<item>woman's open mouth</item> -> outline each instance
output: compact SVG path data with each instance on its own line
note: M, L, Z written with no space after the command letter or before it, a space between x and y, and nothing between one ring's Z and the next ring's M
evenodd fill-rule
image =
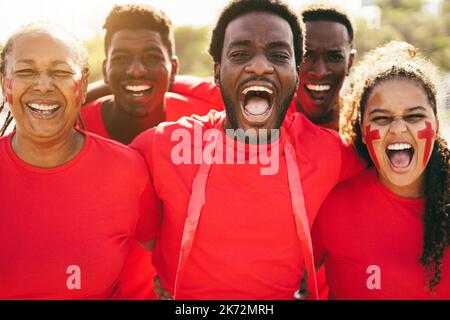
M408 143L392 143L387 146L386 151L387 156L391 167L395 172L403 172L408 171L415 153L414 147Z
M43 119L47 119L52 118L55 113L61 108L61 105L57 104L53 104L33 103L26 103L27 107L31 110L31 114L36 118Z

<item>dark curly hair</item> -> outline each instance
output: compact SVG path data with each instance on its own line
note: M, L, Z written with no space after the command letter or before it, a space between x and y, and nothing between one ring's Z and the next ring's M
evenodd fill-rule
M9 37L0 54L1 59L0 64L0 72L4 77L7 62L7 58L13 47L16 40L22 36L28 34L46 34L58 36L64 39L65 42L75 54L75 62L80 66L82 74L87 77L89 75L88 52L83 42L78 39L64 28L62 26L47 22L35 22L22 26L14 33ZM0 138L4 135L8 127L13 122L13 117L11 112L9 109L4 122L0 127ZM0 113L5 109L5 101L3 101L0 106Z
M358 151L368 162L370 166L374 166L366 147L362 140L362 135L360 126L368 98L377 84L390 79L407 79L420 85L424 90L435 115L438 116L438 110L437 105L440 100L438 88L439 79L436 67L418 54L416 48L405 42L394 41L368 52L354 70L350 87L345 97L342 133L351 139ZM450 244L450 176L449 172L450 152L444 139L437 135L430 159L425 170L425 195L424 233L423 235L424 245L420 262L425 267L428 287L432 291L440 283L442 259L446 250Z
M167 15L162 11L155 8L149 5L139 4L129 4L125 5L115 5L107 16L103 27L106 31L104 42L105 52L107 53L113 36L115 32L126 29L149 29L158 32L160 35L163 43L167 49L170 56L175 55L175 48L174 35L171 21Z
M222 11L214 28L212 34L209 48L209 52L215 63L220 63L221 61L224 38L226 29L229 23L238 17L251 12L265 12L272 13L282 18L288 22L292 31L294 44L295 58L297 66L301 65L304 49L304 43L303 24L299 18L291 8L284 2L277 0L234 0L227 5Z
M353 20L349 14L342 8L336 5L328 3L316 3L305 6L301 9L300 14L302 18L304 23L314 21L322 20L327 21L331 21L339 23L345 26L348 32L350 42L351 44L354 38L355 29L355 25Z

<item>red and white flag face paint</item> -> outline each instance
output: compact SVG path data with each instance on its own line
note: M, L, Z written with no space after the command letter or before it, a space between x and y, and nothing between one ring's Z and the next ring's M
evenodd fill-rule
M374 88L367 101L362 123L362 134L369 154L379 174L380 179L388 185L394 185L398 187L412 186L420 181L431 155L438 125L435 115L424 90L417 84L409 80L396 79L383 81Z

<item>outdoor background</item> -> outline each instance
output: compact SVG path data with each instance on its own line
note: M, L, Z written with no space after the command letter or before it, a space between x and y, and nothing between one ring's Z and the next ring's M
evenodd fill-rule
M33 0L0 0L0 19L2 26L0 33L0 41L4 42L8 35L23 24L34 21L49 20L63 25L85 41L90 53L91 82L102 79L101 66L104 56L102 24L113 4L138 2L150 4L165 11L172 20L175 27L176 51L180 61L180 74L207 76L212 75L212 63L207 51L209 40L209 32L222 8L229 0L143 0L139 1L93 0L89 1ZM357 29L354 44L360 58L368 50L391 40L404 40L421 49L422 53L440 67L443 74L443 85L450 86L450 0L345 0L329 2L337 3L349 11L357 23ZM445 114L446 118L440 121L448 140L450 136L450 99L447 99ZM292 7L297 10L311 1L303 0L288 0Z

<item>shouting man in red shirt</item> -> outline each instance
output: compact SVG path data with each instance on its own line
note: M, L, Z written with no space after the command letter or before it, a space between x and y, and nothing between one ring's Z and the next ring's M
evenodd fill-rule
M154 263L163 285L176 299L292 299L306 268L312 296L317 297L309 229L322 202L336 183L360 171L363 165L358 161L353 150L335 132L315 126L304 115L297 113L285 121L285 115L298 85L299 71L303 53L303 30L296 14L282 2L273 0L241 0L231 2L223 11L212 34L210 52L214 60L215 81L221 91L226 112L211 111L206 117L184 118L174 123L163 123L137 137L131 145L142 153L147 162L161 210L153 215L161 215L162 222L154 253ZM145 242L152 240L152 233L138 240Z

